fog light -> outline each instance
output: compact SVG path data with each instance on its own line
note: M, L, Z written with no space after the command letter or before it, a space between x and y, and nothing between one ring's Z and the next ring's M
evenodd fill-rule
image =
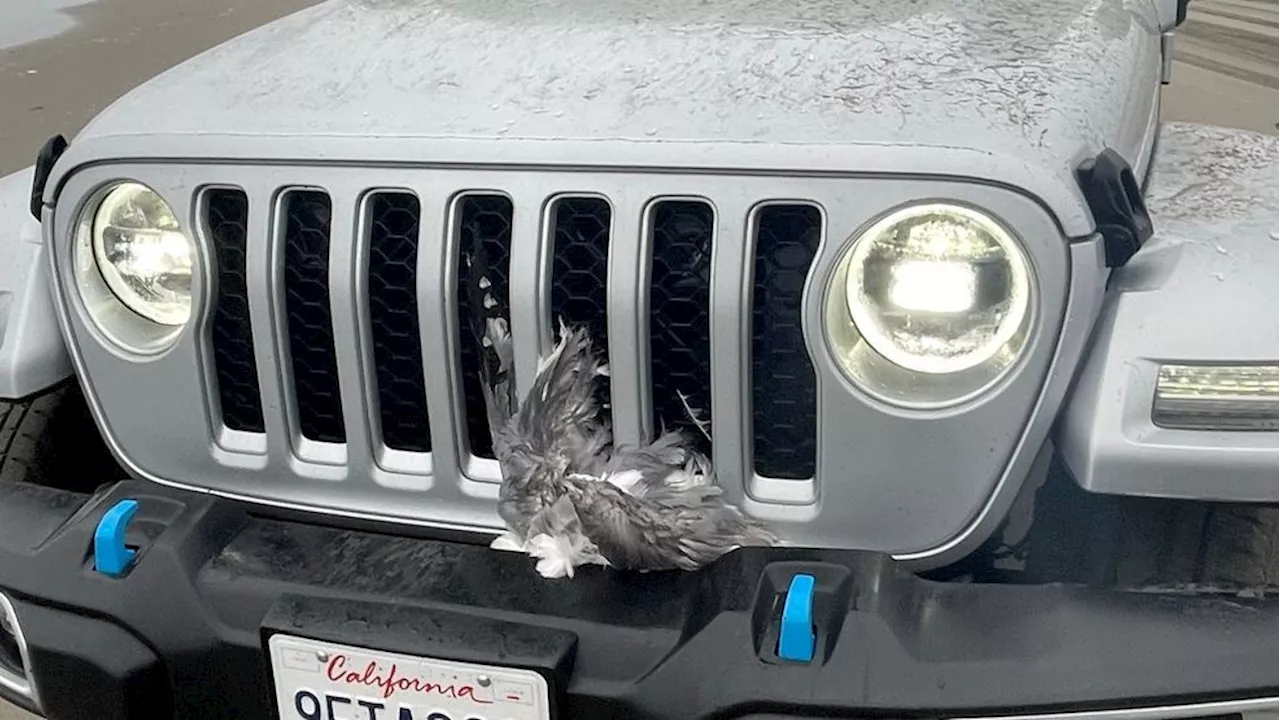
M1280 367L1272 365L1211 366L1207 365L1163 365L1159 368L1152 413L1152 423L1163 428L1193 430L1273 431L1278 429L1278 409L1280 394Z
M0 686L38 706L35 684L31 674L27 645L19 622L11 602L4 594L0 593Z

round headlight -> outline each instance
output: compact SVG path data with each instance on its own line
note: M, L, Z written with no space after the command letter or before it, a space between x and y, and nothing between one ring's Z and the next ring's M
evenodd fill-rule
M931 402L951 400L991 382L1017 359L1025 344L1032 306L1031 265L1019 241L994 218L968 207L944 203L908 206L883 217L858 236L840 263L828 296L828 330L832 345L846 372L863 384L900 400Z
M939 375L961 371L994 359L1014 337L1028 311L1030 291L1026 259L1014 239L990 218L966 207L939 204L910 207L892 214L872 226L854 245L846 285L846 301L854 324L875 350L903 368Z
M189 320L191 309L191 285L194 248L168 204L155 192L140 183L127 182L116 186L107 193L94 213L91 232L92 253L102 278L115 297L130 310L155 323L167 326L182 326Z

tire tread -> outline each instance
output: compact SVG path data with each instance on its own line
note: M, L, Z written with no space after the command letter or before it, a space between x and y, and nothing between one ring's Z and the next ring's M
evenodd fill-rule
M0 482L23 482L78 491L90 491L102 483L123 478L125 474L112 458L96 428L78 386L74 384L67 384L37 396L16 402L0 402Z

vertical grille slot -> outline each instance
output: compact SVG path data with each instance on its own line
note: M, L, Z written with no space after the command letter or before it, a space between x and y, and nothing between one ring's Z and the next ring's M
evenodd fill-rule
M480 376L477 370L481 361L481 347L478 332L485 317L500 317L509 319L509 271L513 210L511 201L507 197L491 195L467 195L459 200L457 209L459 226L458 290L457 294L460 354L460 368L465 410L467 440L471 455L482 458L494 459L491 434L488 424ZM470 288L470 262L474 262L489 286L485 288ZM496 304L491 308L477 307L472 296L484 297L477 290L486 291Z
M286 193L282 200L284 253L283 272L292 371L298 419L302 436L313 441L340 443L346 441L336 361L328 280L330 231L332 208L329 196L321 191L299 190Z
M809 479L816 470L816 377L805 346L801 320L803 287L821 237L821 215L815 207L804 205L778 205L761 208L757 216L752 309L752 387L754 471L760 476L783 479Z
M368 275L369 316L376 377L379 415L383 442L390 449L428 453L431 449L415 283L421 204L415 195L405 192L373 194L367 201L369 242Z
M649 337L654 429L681 429L703 454L710 454L710 443L688 416L681 395L702 421L709 421L711 414L710 381L710 299L711 257L714 217L711 207L704 202L672 201L656 204L652 210Z
M564 198L554 204L554 238L550 301L551 325L557 332L561 318L570 326L584 326L588 328L596 351L602 353L607 350L607 295L608 255L611 221L611 208L607 201L597 198ZM609 408L609 377L604 377L597 383L599 404L603 408Z
M217 188L205 192L206 229L217 265L217 296L211 329L214 361L223 423L231 430L258 433L264 432L264 420L256 367L249 311L246 271L248 200L245 192L239 189Z

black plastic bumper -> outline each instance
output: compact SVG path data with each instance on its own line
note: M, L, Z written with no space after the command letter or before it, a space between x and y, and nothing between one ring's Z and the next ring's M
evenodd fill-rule
M389 651L538 669L550 679L557 717L654 718L746 717L755 714L915 717L994 715L1176 704L1267 697L1277 693L1277 607L1275 598L1200 597L1106 591L1076 587L930 583L905 572L886 556L871 553L777 549L734 552L703 572L629 575L594 569L567 581L538 578L529 559L474 544L339 528L253 514L257 509L205 495L125 481L91 497L24 485L0 486L0 590L11 598L21 621L45 712L52 718L273 718L272 688L264 641L272 630ZM773 657L779 594L797 569L816 575L817 657L809 664L784 664ZM118 580L93 571L92 533L105 510L125 497L141 501L128 542L141 548L135 566Z

